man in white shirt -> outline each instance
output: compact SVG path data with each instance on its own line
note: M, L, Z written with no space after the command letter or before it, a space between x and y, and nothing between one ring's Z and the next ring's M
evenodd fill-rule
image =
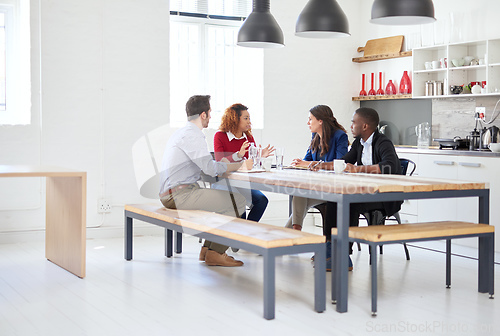
M251 160L247 160L236 163L220 162L213 160L208 148L202 129L208 127L211 116L210 96L195 95L191 97L186 104L186 111L188 118L187 124L172 135L167 144L163 159L161 176L160 199L164 207L172 209L193 209L210 211L230 216L239 217L245 211L245 198L238 193L234 193L234 205L228 191L202 188L196 182L200 180L202 172L213 177L237 170L241 167L251 167ZM227 246L211 242L206 240L200 253L200 260L204 260L208 266L225 266L229 267L242 266L243 262L236 260L225 253Z

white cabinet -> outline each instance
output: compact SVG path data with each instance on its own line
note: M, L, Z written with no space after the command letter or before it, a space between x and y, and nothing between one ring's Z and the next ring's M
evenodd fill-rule
M496 89L500 90L500 39L494 39L464 43L460 43L414 49L413 54L413 98L430 98L443 97L499 95L500 93ZM487 81L487 92L479 94L463 94L457 95L451 94L449 89L451 85L466 85L471 82L482 82ZM428 81L439 81L444 83L443 95L435 96L425 96L425 83ZM480 65L474 65L454 66L451 60L458 59L462 59L467 56L472 56L478 59L482 59L484 63ZM447 59L447 67L434 69L425 69L425 62L438 61L445 58Z
M418 218L419 222L439 221L450 220L456 220L457 199L453 198L449 198L447 199L433 199L419 200L418 205L419 209L418 214ZM457 166L453 157L440 155L419 155L419 176L436 178L451 179L457 179Z
M453 179L467 181L486 182L490 189L490 224L495 226L500 231L500 207L498 203L500 196L500 174L498 168L500 161L500 157L487 157L456 155L424 154L408 153L398 151L398 157L403 158L408 158L417 163L417 172L418 176L434 178ZM406 200L401 209L402 218L408 219L407 222L423 222L441 220L454 220L478 222L478 204L477 197L462 198L410 200L411 207L407 205ZM456 242L462 245L477 246L477 239L462 239ZM500 252L500 240L495 241L495 250Z

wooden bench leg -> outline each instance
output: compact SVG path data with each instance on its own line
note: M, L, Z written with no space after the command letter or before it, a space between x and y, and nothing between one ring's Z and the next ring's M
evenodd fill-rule
M372 310L372 316L376 316L377 314L377 260L377 245L370 245L372 252L370 255L371 263L371 278Z
M263 256L264 258L264 295L264 318L268 320L275 318L275 256L266 251Z
M494 297L494 234L493 233L480 237L479 238L479 254L478 261L479 265L478 276L478 291L482 293L488 292L492 300Z
M180 253L182 253L182 233L180 232L176 232L176 237L175 252L179 254Z
M165 256L168 257L172 257L173 253L173 231L169 229L165 229Z
M451 239L447 239L446 242L446 288L450 288L451 286Z
M133 219L130 217L125 216L125 259L127 260L131 260L132 258L133 237Z
M326 244L319 244L320 247L318 252L315 253L314 265L315 289L315 312L322 313L326 308Z

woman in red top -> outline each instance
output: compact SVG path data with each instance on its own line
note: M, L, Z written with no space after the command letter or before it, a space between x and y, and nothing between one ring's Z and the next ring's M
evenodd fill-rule
M251 125L249 112L247 107L241 104L233 104L225 110L219 130L214 136L214 149L215 159L219 161L225 158L230 162L240 161L244 159L248 159L248 149L251 143L256 146L255 141L251 133ZM247 200L247 204L251 209L247 218L245 212L241 217L246 219L259 222L268 204L268 199L263 193L257 190L248 190L239 188L238 190ZM262 149L262 157L265 158L271 155L274 151L274 147L269 145Z

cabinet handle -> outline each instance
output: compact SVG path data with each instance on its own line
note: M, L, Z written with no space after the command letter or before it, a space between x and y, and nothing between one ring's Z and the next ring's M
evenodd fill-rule
M475 168L481 167L481 163L475 163L463 162L459 162L459 165L467 167L477 167Z
M435 164L440 165L454 165L454 161L434 161Z

